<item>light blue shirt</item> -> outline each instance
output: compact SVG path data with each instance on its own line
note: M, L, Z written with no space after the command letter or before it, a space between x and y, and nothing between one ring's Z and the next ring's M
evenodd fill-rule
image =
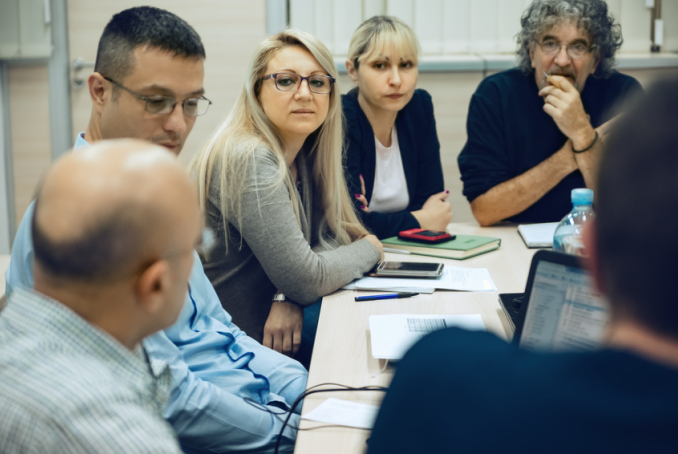
M222 307L215 291L205 275L199 257L196 253L184 306L176 323L169 328L145 339L144 346L151 358L162 360L169 364L172 375L171 396L163 413L177 433L183 450L188 453L237 451L242 452L272 452L282 425L280 418L256 408L244 399L265 405L275 402L284 402L289 405L304 391L308 372L298 362L265 347L249 337L232 323L231 317ZM33 252L31 229L34 207L33 202L27 210L20 225L13 245L11 262L6 274L6 293L8 301L14 288L33 288L32 262ZM299 417L296 413L286 428L281 445L283 452L292 452L294 444ZM83 134L79 134L74 148L88 146ZM282 413L276 406L267 406L273 412Z

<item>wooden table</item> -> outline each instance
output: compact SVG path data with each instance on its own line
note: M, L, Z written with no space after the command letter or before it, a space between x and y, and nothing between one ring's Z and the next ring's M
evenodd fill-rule
M0 309L4 305L5 299L5 272L9 266L11 255L0 255Z
M371 357L368 317L375 314L416 313L423 314L463 314L480 313L487 330L507 339L511 337L511 331L498 299L498 293L523 292L534 250L527 249L518 233L515 225L484 228L469 224L450 224L447 229L451 233L491 236L502 238L501 249L462 261L442 260L450 265L488 269L497 287L499 292L460 292L438 291L430 295L420 295L414 298L363 302L355 302L354 297L375 292L340 291L324 298L323 302L309 375L308 387L328 382L357 387L369 385L389 386L394 370L389 367L381 374L385 362ZM344 427L329 427L306 431L299 431L295 450L296 454L317 453L364 453L369 431ZM322 393L310 396L304 402L302 414L312 410L330 397L377 405L383 397L382 392L343 392L339 393ZM441 259L413 255L387 254L387 259L414 261L441 261ZM323 424L302 420L301 428L317 427Z

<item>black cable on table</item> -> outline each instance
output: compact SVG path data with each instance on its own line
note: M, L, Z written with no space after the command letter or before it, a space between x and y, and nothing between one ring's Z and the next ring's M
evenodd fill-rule
M286 411L281 409L281 412L274 411L268 406L263 405L250 399L245 399L245 401L256 408L266 412L272 415L282 422L282 426L277 438L274 453L278 454L280 445L285 428L288 424L291 417L295 409L304 398L312 394L325 392L358 391L378 391L385 392L388 388L380 386L375 386L371 385L362 387L352 387L335 383L321 383L305 390L294 402L290 408ZM335 386L338 388L316 389L321 386ZM287 413L287 416L284 421L279 417ZM300 429L297 425L296 430L311 430L315 428ZM334 425L321 426L322 428L336 426Z

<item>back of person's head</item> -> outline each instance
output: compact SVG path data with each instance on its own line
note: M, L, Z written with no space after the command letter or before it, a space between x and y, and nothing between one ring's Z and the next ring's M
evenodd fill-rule
M262 83L269 63L280 50L290 46L299 46L310 53L328 75L336 80L338 75L331 52L318 38L308 33L293 29L287 29L279 33L265 38L257 48L250 63L245 84L236 103L228 117L211 138L206 146L191 162L191 171L196 175L203 207L208 193L214 165L219 164L222 170L220 182L223 220L225 225L232 221L239 222L228 218L228 213L241 213L241 192L245 186L244 166L250 161L261 142L271 149L278 165L277 180L269 182L259 182L276 186L283 180L292 194L295 183L288 177L288 167L284 155L282 138L266 114L259 99ZM367 233L356 217L347 195L342 164L342 116L339 84L333 83L331 93L316 96L330 96L330 102L327 117L320 127L308 137L303 150L313 162L313 177L325 209L321 231L328 231L329 235L321 237L321 243L330 238L341 244L346 244ZM293 204L298 220L300 216L297 206Z
M72 235L57 235L50 231L50 224L42 225L38 220L43 214L41 197L37 197L35 207L36 216L33 218L32 233L36 263L44 273L63 283L94 283L103 285L117 281L124 276L131 276L136 268L141 267L143 257L148 257L150 253L146 226L149 219L155 217L157 213L144 211L145 207L133 201L121 202L116 208L84 222Z
M530 74L534 71L531 64L530 49L534 47L537 41L546 31L563 22L575 21L578 28L589 35L594 57L600 60L593 76L599 78L609 77L615 64L615 53L621 46L623 42L620 26L609 12L606 0L534 0L521 17L521 30L516 36L517 43L518 65L524 73Z
M349 44L348 60L352 62L355 68L358 69L362 61L384 52L388 47L393 46L403 56L408 56L417 65L420 51L419 42L413 30L404 22L396 17L379 15L371 17L360 24L353 34Z
M195 191L186 174L172 154L163 148L142 141L126 139L100 142L86 149L67 154L53 165L41 186L36 200L32 226L36 290L68 304L73 301L91 300L86 307L72 307L76 312L109 311L151 304L154 310L165 306L167 313L157 313L147 321L156 330L168 325L175 320L184 298L194 245L202 226ZM120 301L120 307L96 308L99 302L111 303L107 298L112 296L132 300L138 299L140 304Z
M165 51L177 57L200 59L205 59L205 51L199 35L190 25L173 13L158 8L147 6L128 8L114 15L106 26L100 39L99 43L94 71L121 82L130 73L134 66L134 52L137 47L144 46Z
M597 253L600 273L605 291L610 299L614 315L633 320L656 332L678 339L678 306L672 284L678 275L678 243L675 239L678 226L678 78L653 85L642 99L622 117L614 127L602 158L597 191L596 223Z

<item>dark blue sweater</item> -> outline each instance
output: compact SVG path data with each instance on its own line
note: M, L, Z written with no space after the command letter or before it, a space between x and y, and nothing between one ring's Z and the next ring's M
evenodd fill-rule
M543 111L544 100L538 95L538 89L533 75L526 75L515 68L484 78L471 99L467 121L468 140L458 158L458 162L464 186L463 193L470 202L493 187L522 174L550 157L564 145L567 139L550 116ZM628 96L642 89L635 79L615 71L608 79L588 78L580 98L594 128L599 126L615 116L619 111L621 104L628 100ZM577 170L566 177L532 206L508 220L521 223L559 221L572 209L570 192L573 188L586 188L582 173Z
M345 142L345 176L350 194L365 226L380 239L395 236L400 231L419 227L419 223L410 212L420 210L429 197L444 190L443 174L440 158L440 146L437 135L431 97L425 90L417 89L409 103L398 113L395 124L410 202L406 210L394 213L364 212L360 209L360 204L355 198L355 194L362 192L359 177L362 173L365 183L367 201L371 200L374 186L376 166L376 149L374 132L358 101L358 88L342 96L343 111L346 121Z
M414 346L397 366L395 376L385 397L368 444L369 454L440 453L655 453L676 452L678 446L678 370L645 359L631 353L609 349L587 353L537 353L520 350L490 334L449 329L431 334Z

